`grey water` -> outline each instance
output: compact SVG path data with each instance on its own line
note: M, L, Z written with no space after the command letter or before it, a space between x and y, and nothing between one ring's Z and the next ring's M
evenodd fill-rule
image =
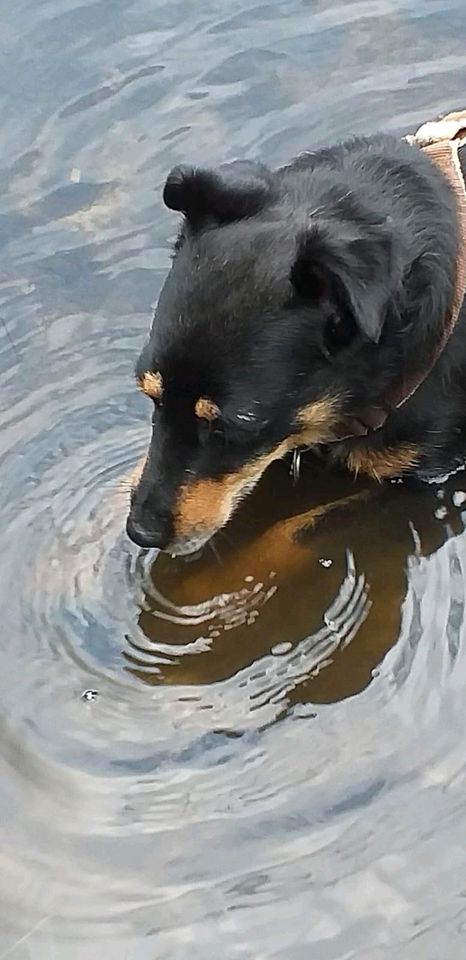
M176 162L211 164L248 156L277 166L299 151L380 128L401 135L440 113L466 105L466 7L463 0L122 0L1 0L0 45L0 960L219 960L443 960L464 957L466 929L466 736L465 531L466 473L416 491L397 484L378 490L304 464L300 482L293 486L286 464L274 466L215 548L190 562L139 553L123 534L130 473L146 447L150 412L133 381L133 365L168 265L177 219L160 204L164 177ZM299 537L314 509L331 505L326 521Z

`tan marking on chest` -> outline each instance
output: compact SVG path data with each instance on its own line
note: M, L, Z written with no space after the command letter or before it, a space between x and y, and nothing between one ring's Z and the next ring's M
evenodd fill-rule
M417 465L420 458L420 450L413 445L406 445L396 447L388 447L382 450L355 448L345 457L347 468L356 474L362 473L380 482L391 477L398 476Z
M299 446L310 446L326 442L333 438L333 429L337 421L341 402L338 397L326 396L312 402L297 412L296 421L301 431L298 435L289 437L290 449Z

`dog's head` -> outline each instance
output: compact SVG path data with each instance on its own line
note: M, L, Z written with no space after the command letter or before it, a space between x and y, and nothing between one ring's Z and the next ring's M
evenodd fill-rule
M178 168L170 174L163 193L166 205L185 214L171 269L160 296L150 336L137 363L137 382L152 403L152 437L143 470L133 494L127 529L132 540L143 546L157 546L176 554L193 552L227 522L237 504L254 486L267 466L293 449L332 441L343 412L367 400L372 388L374 355L389 303L398 284L389 229L380 219L361 215L354 202L330 185L327 204L315 211L308 187L257 164L236 162L214 172Z

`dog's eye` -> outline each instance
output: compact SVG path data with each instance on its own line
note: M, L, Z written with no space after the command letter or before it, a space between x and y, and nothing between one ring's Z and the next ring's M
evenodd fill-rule
M206 444L211 432L211 423L204 419L200 418L197 424L197 432L199 441L202 446Z
M210 422L203 418L199 418L197 428L199 442L201 446L205 446L208 444L218 444L224 442L224 432L222 426L217 422Z
M349 344L355 335L356 331L356 327L353 319L349 314L345 315L341 315L334 313L327 318L323 333L323 346L325 355L330 358L332 357Z

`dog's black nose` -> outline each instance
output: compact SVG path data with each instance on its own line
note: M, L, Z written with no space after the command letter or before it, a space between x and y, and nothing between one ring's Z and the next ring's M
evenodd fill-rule
M168 539L163 529L155 527L148 528L137 521L130 515L127 520L126 527L127 534L131 540L139 546L146 548L158 548L162 549L168 541Z

